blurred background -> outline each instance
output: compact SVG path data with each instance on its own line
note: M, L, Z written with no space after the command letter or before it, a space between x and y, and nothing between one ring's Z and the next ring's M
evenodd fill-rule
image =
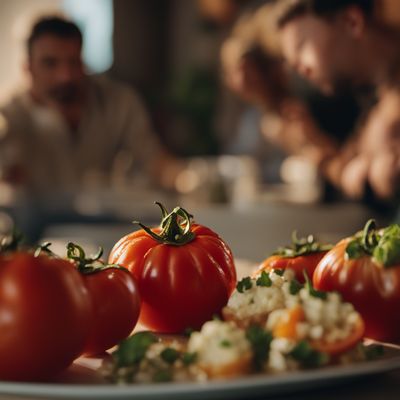
M101 244L108 250L119 237L136 228L129 222L137 218L150 225L158 222L158 212L152 201L160 201L171 207L180 204L193 213L197 221L213 228L227 240L237 257L256 262L289 240L291 231L296 229L303 234L314 233L324 241L334 241L361 228L368 217L376 217L381 224L395 219L398 201L382 202L369 195L357 200L348 198L318 171L321 157L313 147L316 142L322 154L329 152L331 139L340 145L352 134L362 112L359 103L348 93L329 98L292 71L288 71L288 91L301 100L313 124L306 125L301 119L301 129L315 132L326 131L328 140L319 140L317 132L305 145L294 145L299 115L303 116L303 109L287 101L288 115L287 139L279 130L283 122L273 106L264 107L236 83L241 79L242 55L257 55L253 44L240 52L237 38L246 37L246 42L256 40L251 30L257 25L254 19L249 22L268 1L240 0L8 0L0 2L0 101L6 105L15 92L29 89L30 79L25 63L27 58L25 42L33 22L43 15L62 15L77 24L83 35L82 58L88 75L104 75L135 91L144 105L153 131L164 150L176 165L161 184L149 182L140 173L126 178L118 167L111 180L92 176L73 189L28 189L7 179L0 180L0 230L6 232L14 223L27 235L28 241L50 240L59 245L70 239L95 247ZM377 2L376 12L383 21L395 27L400 26L400 2L396 0L382 0ZM0 113L0 137L7 123ZM253 85L262 87L262 78ZM91 147L96 152L96 140ZM0 165L2 143L0 139Z

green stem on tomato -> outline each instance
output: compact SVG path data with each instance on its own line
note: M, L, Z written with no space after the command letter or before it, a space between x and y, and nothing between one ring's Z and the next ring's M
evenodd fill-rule
M331 249L333 245L325 244L321 244L317 241L313 235L309 235L306 237L299 239L297 235L297 231L293 231L291 239L292 239L292 243L290 246L282 247L278 248L273 254L283 257L294 257L327 251Z
M373 253L374 249L378 243L378 239L376 233L376 225L375 220L371 219L366 223L366 224L363 230L363 232L361 242L364 249L366 253L371 254Z
M104 248L100 247L97 253L90 257L86 257L86 254L83 248L75 243L69 242L67 245L67 258L74 262L78 271L84 274L90 274L102 271L107 269L114 268L125 270L125 268L119 265L115 264L107 264L102 261L101 258L103 254L103 249Z
M175 207L169 214L167 210L160 202L155 202L160 207L162 215L162 219L160 224L161 232L158 234L145 225L138 221L134 221L133 223L138 225L150 236L159 243L177 246L185 245L195 239L195 235L191 229L193 216L181 207Z
M57 257L55 253L50 250L51 242L45 242L37 246L37 247L34 253L34 256L37 257L43 253L50 257Z

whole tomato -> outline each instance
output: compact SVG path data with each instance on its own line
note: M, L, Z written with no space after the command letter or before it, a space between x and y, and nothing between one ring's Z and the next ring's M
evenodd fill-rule
M312 277L315 269L319 262L332 247L331 245L323 245L317 242L311 234L307 238L298 239L296 234L294 231L292 238L292 245L290 246L280 248L272 255L263 261L260 266L254 274L254 276L260 275L262 271L281 270L290 269L294 271L296 279L301 283L305 283L304 272L310 277Z
M87 259L84 250L79 246L70 242L67 246L68 252L66 256L75 263L77 270L81 273L91 301L91 322L89 335L83 353L86 355L93 355L100 354L112 347L125 338L132 332L138 320L140 309L140 298L136 284L132 276L128 270L117 265L106 265L100 259L103 252L102 248L95 256Z
M150 229L139 223L143 229L132 233L122 238L114 247L109 258L109 262L119 264L129 269L137 282L142 300L142 305L139 321L148 328L159 332L170 333L182 332L187 328L198 328L225 306L236 284L236 273L232 253L223 240L213 231L203 226L192 223L192 217L183 209L177 206L170 214L161 204L157 203L162 211L162 221L159 228Z
M83 352L90 326L90 298L81 276L68 261L43 255L36 256L25 252L9 252L0 256L0 380L11 380L30 381L50 378L69 366Z
M313 280L314 286L318 289L328 291L332 290L340 292L345 300L353 304L355 308L363 317L365 324L365 335L376 340L400 343L400 225L392 225L382 230L376 230L374 221L370 220L366 225L363 232L359 232L355 236L342 240L321 260L314 273Z

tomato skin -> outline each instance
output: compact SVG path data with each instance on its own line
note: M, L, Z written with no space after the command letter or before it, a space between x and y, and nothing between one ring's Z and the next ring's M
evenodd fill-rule
M69 366L82 353L89 330L90 300L88 292L80 275L68 261L42 256L36 257L26 253L18 253L7 256L2 256L0 262L0 380L9 380L30 381L46 379L53 376Z
M92 313L90 333L83 353L86 355L96 355L104 352L115 345L130 334L136 325L139 316L140 306L140 299L137 286L132 276L128 271L116 268L109 268L90 274L83 275L85 285L90 295L92 307Z
M352 239L345 239L337 244L321 261L314 272L313 283L317 289L329 291L333 290L339 292L345 300L353 304L355 308L363 317L365 324L365 336L376 340L400 343L400 266L396 266L385 268L377 265L371 257L367 256L357 259L346 259L345 254L347 244Z
M295 278L301 283L305 283L304 270L310 278L312 277L315 269L320 261L325 255L328 252L322 251L294 257L285 257L278 255L274 255L269 257L263 261L259 268L254 275L259 275L263 271L268 272L275 269L292 269L295 273Z
M143 230L136 231L124 237L115 245L110 255L109 262L113 264L119 264L130 270L139 286L139 290L142 300L142 305L139 321L148 328L159 332L170 333L182 332L187 328L198 328L215 314L220 312L227 302L236 284L236 273L232 254L229 248L217 234L204 226L193 224L190 230L196 235L194 240L181 246L177 246L159 243ZM161 229L157 228L152 232L159 233Z

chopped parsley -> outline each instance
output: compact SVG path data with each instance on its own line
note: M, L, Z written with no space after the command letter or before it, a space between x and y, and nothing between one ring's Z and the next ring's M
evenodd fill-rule
M252 282L250 277L246 277L237 283L237 284L236 288L239 293L244 293L244 291L246 291L252 288Z
M379 240L378 243L373 252L374 259L384 266L387 267L400 264L400 226L396 224L397 225L392 225L384 229L382 235Z
M289 287L289 291L291 295L296 295L303 287L303 286L298 280L294 278L294 279L290 281Z
M220 342L220 346L223 347L228 348L232 346L232 343L228 340L223 340Z
M132 366L137 364L144 358L147 351L151 344L156 343L158 340L155 335L149 332L139 332L126 339L121 341L117 349L113 354L113 356L117 363L117 367L127 367Z
M257 369L261 369L263 364L268 358L269 351L271 342L273 338L272 334L259 326L254 325L249 327L246 331L246 338L250 343L253 351L254 359L254 364Z
M283 276L285 271L282 269L274 269L273 272L277 275L282 277Z
M168 382L172 381L173 375L172 377L172 372L169 370L158 370L153 376L153 382L161 383L162 382Z
M380 357L384 354L384 347L381 345L371 345L367 346L363 346L363 350L366 358L368 360L374 360Z
M384 267L390 267L400 264L400 225L396 224L391 225L382 230L378 230L374 220L369 220L365 226L362 232L357 233L347 245L346 248L346 256L350 259L357 259L366 256L372 257L376 262Z
M264 271L263 270L260 276L256 281L256 285L258 286L265 287L271 287L272 285L272 281L268 273Z
M187 352L182 354L182 360L185 366L191 365L193 363L197 360L197 353L193 353Z
M163 350L160 355L163 360L169 364L173 364L176 360L180 358L180 352L175 349L171 348L167 348Z
M300 341L289 354L292 358L299 362L302 366L310 368L319 366L327 364L329 361L329 356L325 353L320 352L315 350L310 346L308 342L304 341Z

